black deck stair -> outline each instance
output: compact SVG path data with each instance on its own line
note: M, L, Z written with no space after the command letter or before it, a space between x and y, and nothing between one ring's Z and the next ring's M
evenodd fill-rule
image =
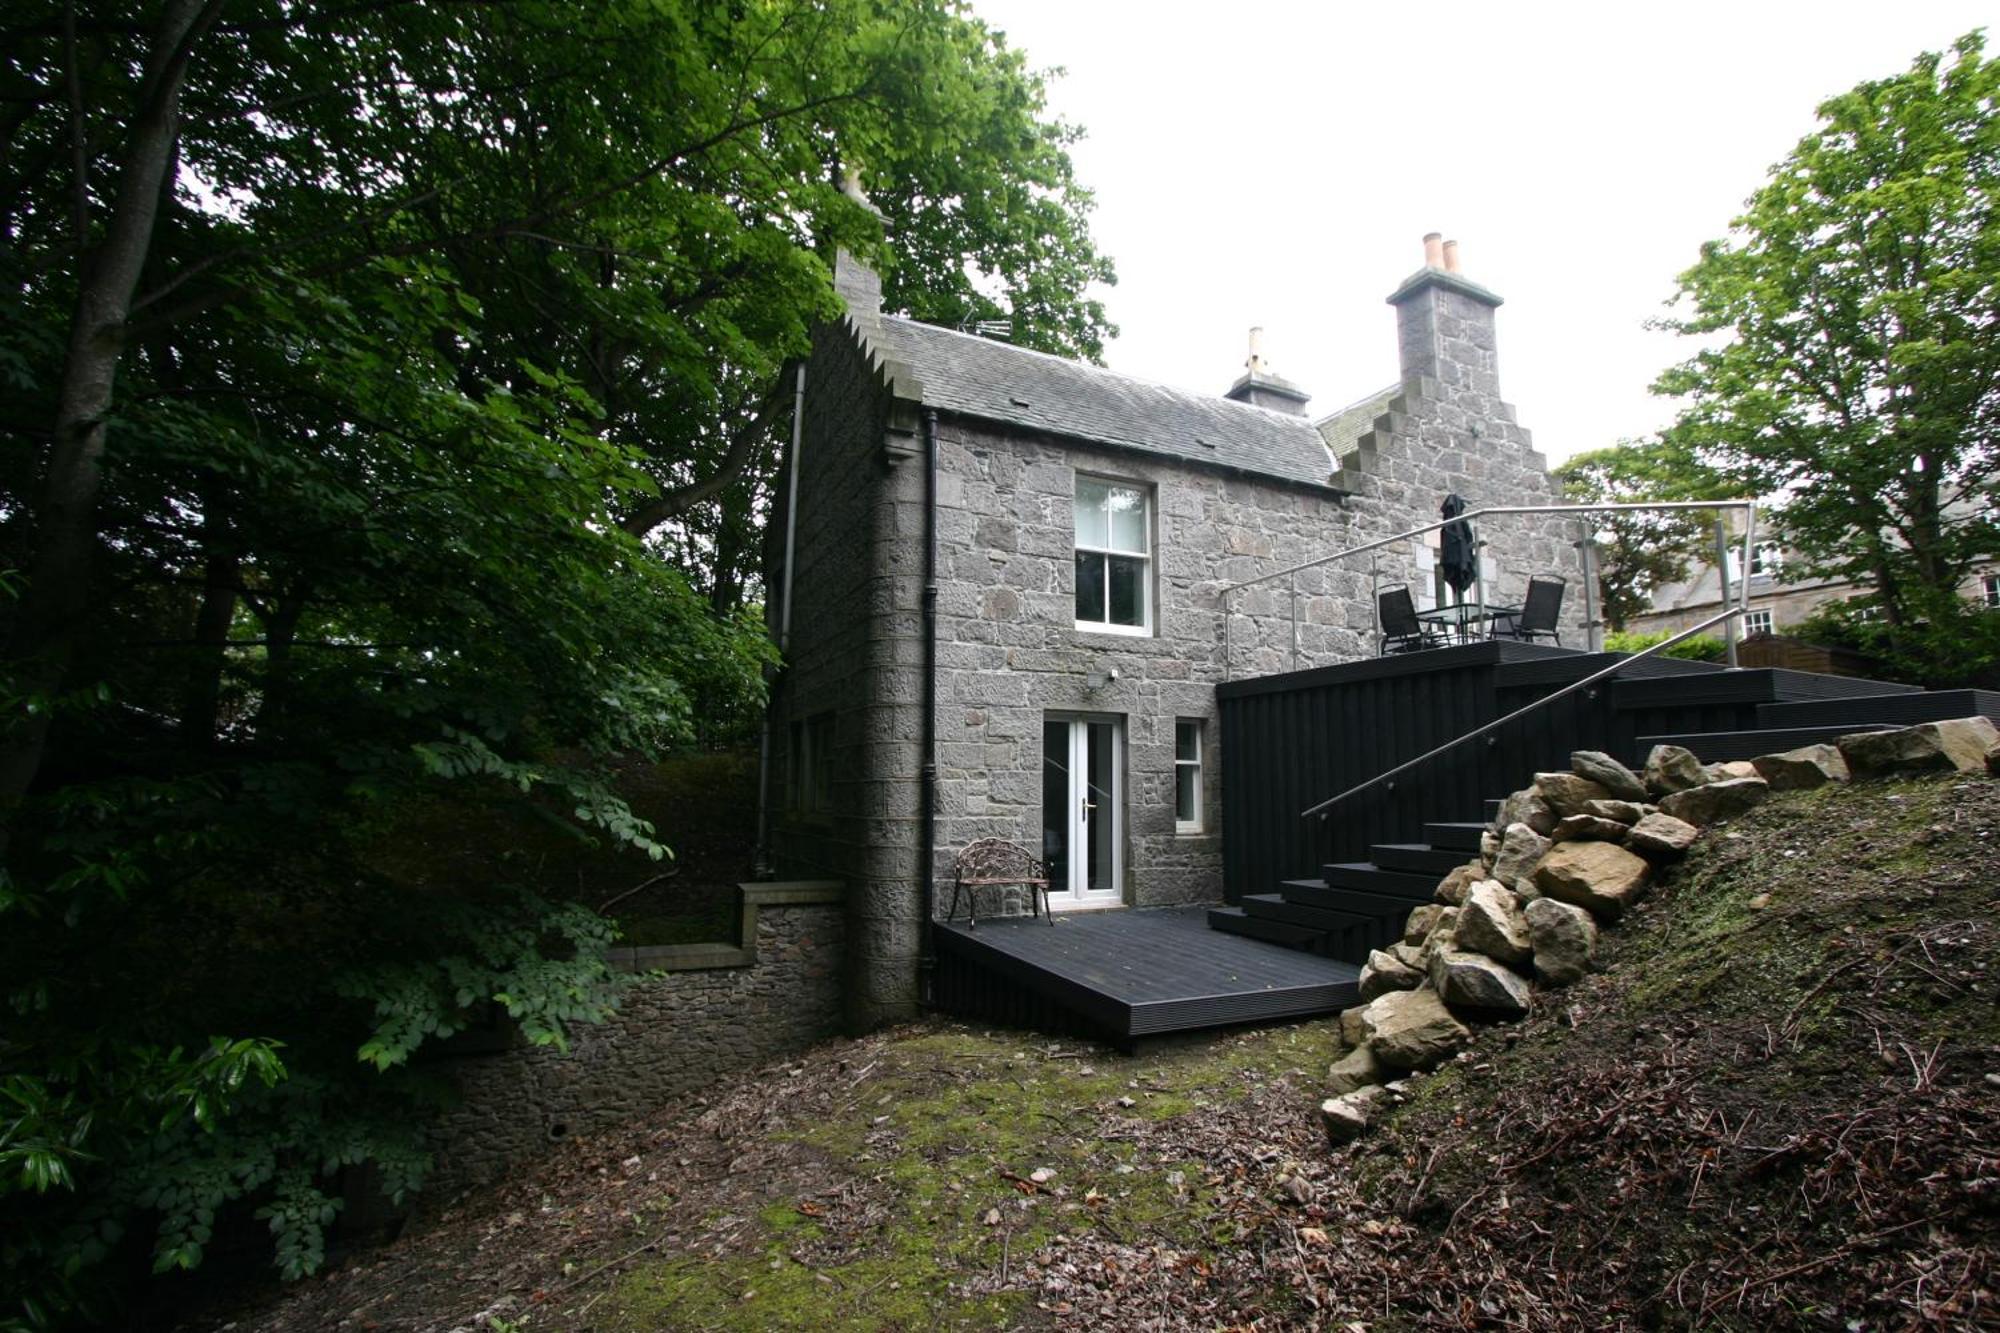
M1426 843L1380 843L1370 846L1371 860L1383 869L1418 875L1441 876L1467 861L1468 857L1463 851L1438 848Z
M1488 827L1486 822L1430 822L1423 827L1431 847L1475 854L1480 850L1481 837Z
M1726 670L1706 664L1652 661L1611 683L1608 704L1587 712L1598 732L1558 731L1564 747L1635 750L1630 759L1640 765L1655 744L1684 745L1707 763L1748 759L1860 732L1977 714L2000 720L2000 692L1971 690L1925 692L1911 686L1773 668ZM1453 817L1450 808L1427 807L1421 824L1424 842L1364 842L1357 834L1393 833L1396 828L1362 824L1332 843L1347 849L1366 844L1368 860L1323 863L1317 877L1283 880L1275 893L1248 894L1239 906L1213 910L1208 919L1215 929L1318 952L1357 964L1399 938L1412 908L1432 901L1439 879L1478 855L1481 835L1498 816L1502 801L1486 799L1481 823ZM1512 685L1568 683L1597 658L1552 654L1501 663ZM1522 754L1518 762L1542 767L1568 766L1552 746L1547 754ZM1532 774L1522 771L1512 786L1524 786Z
M1816 743L1832 744L1841 737L1859 732L1893 729L1896 724L1873 722L1853 722L1839 725L1641 736L1638 741L1637 760L1642 763L1654 746L1663 744L1679 746L1692 752L1706 763L1753 759L1761 755L1780 753Z
M1759 723L1768 727L1849 726L1859 722L1874 722L1901 726L1981 715L2000 723L2000 692L1976 689L1955 689L1841 700L1811 700L1761 704L1756 711Z

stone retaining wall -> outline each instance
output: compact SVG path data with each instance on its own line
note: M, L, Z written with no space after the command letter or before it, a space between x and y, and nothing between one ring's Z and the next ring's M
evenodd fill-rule
M441 1194L487 1183L556 1140L607 1128L727 1074L778 1058L835 1034L841 1026L845 926L843 885L832 881L742 884L739 942L614 949L614 964L645 975L632 984L617 1014L604 1024L577 1027L568 1051L521 1045L457 1057L446 1067L461 1099L436 1125L437 1165L431 1188Z

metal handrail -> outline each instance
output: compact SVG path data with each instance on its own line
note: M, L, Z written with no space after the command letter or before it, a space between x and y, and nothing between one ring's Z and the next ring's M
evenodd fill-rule
M1724 611L1641 651L1630 655L1506 715L1455 738L1302 812L1300 818L1322 815L1333 806L1402 774L1466 742L1487 734L1561 698L1612 676L1632 665L1723 621L1743 615L1747 608L1740 605Z
M1756 500L1732 500L1657 502L1612 502L1532 506L1488 506L1416 527L1232 585L1220 591L1219 598L1224 624L1224 681L1233 679L1233 631L1229 599L1241 591L1280 579L1291 578L1292 660L1296 669L1298 634L1296 577L1299 573L1359 554L1371 552L1454 524L1491 516L1549 514L1577 516L1623 512L1706 510L1743 510L1746 514L1743 548L1742 608L1747 610L1750 565L1756 528ZM1721 603L1729 603L1726 560L1720 571L1723 582ZM1735 665L1733 621L1729 641L1731 665Z

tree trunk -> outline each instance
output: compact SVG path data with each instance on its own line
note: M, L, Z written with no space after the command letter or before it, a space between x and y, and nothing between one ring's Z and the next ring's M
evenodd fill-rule
M226 663L228 638L238 602L240 581L239 560L224 523L211 506L204 518L203 529L206 552L203 595L195 620L189 676L181 717L183 735L192 746L204 747L213 742L217 732L221 680Z
M65 687L74 654L78 627L89 606L89 563L96 536L96 505L100 487L105 431L133 293L149 252L163 187L175 154L180 98L191 50L218 13L222 0L168 0L155 35L131 124L106 233L100 246L80 263L78 298L74 309L42 497L37 507L28 593L7 650L18 691L44 704L11 725L0 748L0 855L5 853L16 809L38 774L47 742L53 698Z

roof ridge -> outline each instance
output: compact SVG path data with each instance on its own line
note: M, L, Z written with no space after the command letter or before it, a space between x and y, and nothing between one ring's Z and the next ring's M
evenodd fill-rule
M1284 421L1294 421L1309 427L1313 424L1302 415L1248 403L1219 394L1210 394L1070 357L1004 342L906 316L885 314L879 317L883 323L893 322L969 341L999 352L1041 358L1072 369L1113 378L1178 396L1233 408L1245 409Z

